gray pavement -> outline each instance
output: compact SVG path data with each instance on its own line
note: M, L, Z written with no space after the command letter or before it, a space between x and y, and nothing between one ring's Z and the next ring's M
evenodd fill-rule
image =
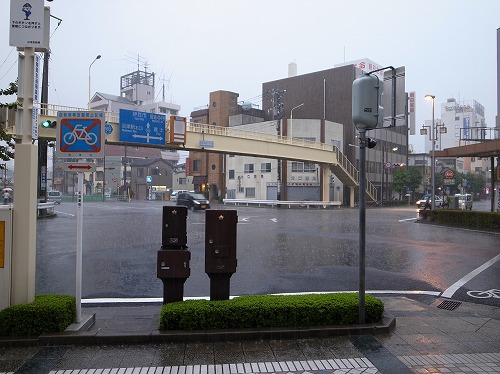
M51 337L14 346L0 339L0 373L73 374L157 374L290 373L500 373L500 309L495 307L462 302L454 303L444 299L435 299L431 304L400 296L382 296L387 314L395 317L396 325L392 331L380 334L337 336L306 338L301 335L286 339L258 339L244 340L236 335L230 341L188 341L181 335L178 341L163 342L151 340L152 334L159 334L157 328L161 304L105 306L87 306L83 308L83 315L95 315L95 323L87 332L67 332L57 337ZM82 344L72 339L68 345L65 337L80 337ZM93 342L89 336L102 337Z

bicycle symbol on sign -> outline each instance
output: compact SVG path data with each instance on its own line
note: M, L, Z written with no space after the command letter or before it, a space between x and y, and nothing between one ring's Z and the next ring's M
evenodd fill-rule
M67 133L63 136L63 140L66 145L69 146L73 144L78 140L81 139L85 141L85 143L91 146L97 143L98 139L97 135L93 133L89 133L81 124L76 124L72 131Z
M500 290L498 289L489 289L491 290L483 291L475 291L477 290L469 291L467 293L468 295L475 298L489 298L491 297L496 298L500 298Z

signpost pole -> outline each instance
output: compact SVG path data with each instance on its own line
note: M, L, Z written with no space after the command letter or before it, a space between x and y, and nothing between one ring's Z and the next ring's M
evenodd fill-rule
M77 203L77 215L76 256L76 319L75 323L80 323L82 318L81 315L81 304L82 282L82 244L83 222L83 183L84 175L82 172L78 172L78 180Z

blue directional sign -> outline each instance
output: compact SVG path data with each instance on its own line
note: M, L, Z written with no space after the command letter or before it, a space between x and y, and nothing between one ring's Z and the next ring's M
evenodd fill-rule
M165 144L165 133L166 115L144 112L120 109L119 115L120 135L120 141L123 142L144 144L163 145Z

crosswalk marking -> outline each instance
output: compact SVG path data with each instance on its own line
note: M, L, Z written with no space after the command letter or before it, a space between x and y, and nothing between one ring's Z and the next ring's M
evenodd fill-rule
M333 374L376 374L380 372L366 357L352 358L293 361L284 361L222 364L200 365L188 365L157 367L104 368L94 369L53 370L48 374L236 374L269 373L308 374L326 371ZM397 358L408 367L417 371L421 369L440 368L444 367L448 370L455 369L465 370L472 373L479 372L485 368L492 370L500 369L500 353L479 353L475 354L454 354L401 356ZM14 372L0 372L0 374L14 374Z

